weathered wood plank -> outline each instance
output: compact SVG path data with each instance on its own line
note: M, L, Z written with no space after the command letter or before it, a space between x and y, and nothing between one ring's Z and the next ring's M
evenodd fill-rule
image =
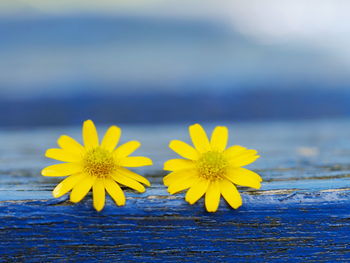
M236 211L229 209L223 202L218 213L212 214L204 212L203 203L191 206L187 204L179 197L171 198L157 194L139 197L135 196L128 198L126 207L115 207L109 199L104 212L98 213L93 210L90 198L80 204L72 205L67 201L44 200L1 202L0 207L1 224L0 229L0 248L1 256L4 261L49 261L54 259L64 262L96 259L102 262L108 261L129 261L152 262L169 261L192 262L199 260L204 261L234 261L266 262L274 259L279 262L294 260L301 261L307 260L316 262L337 260L348 262L350 254L350 191L296 193L268 191L259 195L247 193L243 195L245 204L242 208Z
M264 182L261 190L240 189L245 203L239 210L232 210L222 201L219 211L213 215L204 211L203 201L191 206L184 201L183 194L169 196L161 182L163 161L174 156L167 148L168 141L175 138L186 140L186 128L181 126L126 127L124 140L139 138L143 143L140 154L152 157L155 161L154 167L140 170L150 179L152 186L142 195L127 190L127 206L117 208L109 198L105 208L100 214L93 210L90 195L78 204L72 204L64 198L53 199L50 192L60 179L40 177L40 169L52 162L42 157L45 149L53 146L56 138L64 132L79 138L79 128L46 129L16 132L10 131L0 131L0 221L0 262L90 261L181 262L218 262L276 262L299 261L319 262L350 261L350 122L343 121L325 122L314 122L242 124L231 127L232 141L259 150L263 158L250 167L262 175Z

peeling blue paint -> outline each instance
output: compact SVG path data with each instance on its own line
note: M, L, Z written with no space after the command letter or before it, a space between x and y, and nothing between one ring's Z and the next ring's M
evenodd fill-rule
M166 199L155 196L141 199L128 199L126 207L117 207L108 199L106 207L100 214L93 210L90 197L75 206L64 199L0 203L0 246L1 260L9 262L45 262L49 261L64 262L91 261L108 262L169 262L173 261L182 262L245 262L324 261L348 261L350 253L350 219L350 194L347 190L334 193L297 193L291 196L286 194L284 201L269 195L245 197L246 204L238 210L231 210L224 202L217 213L211 214L204 211L203 202L190 206L181 199ZM271 198L276 199L276 202L271 202ZM330 194L333 199L329 199Z

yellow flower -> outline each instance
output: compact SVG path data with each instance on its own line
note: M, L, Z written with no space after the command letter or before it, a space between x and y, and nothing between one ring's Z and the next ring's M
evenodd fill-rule
M228 128L219 126L214 128L210 142L204 130L199 124L195 124L189 127L189 131L194 147L191 146L181 141L175 140L170 142L169 147L178 154L187 159L173 159L169 160L164 163L164 170L173 171L163 178L164 183L168 188L168 193L173 194L189 188L186 194L185 200L191 204L195 204L205 193L205 205L208 212L215 212L219 205L221 194L231 207L236 209L242 205L242 199L235 185L245 186L259 189L262 180L259 175L242 167L254 162L259 157L256 150L249 150L244 147L236 145L226 149L228 138Z
M98 134L94 124L90 119L84 122L82 131L84 146L80 144L71 137L64 135L58 139L58 144L61 148L46 150L46 157L65 162L47 167L42 170L42 176L69 176L57 185L53 191L53 196L57 198L72 190L70 197L70 201L75 203L81 201L92 188L93 194L93 205L97 211L101 211L105 203L105 189L119 206L125 205L125 196L119 184L129 187L139 192L144 192L145 188L141 183L150 186L150 182L143 177L123 167L138 167L148 165L153 165L151 159L144 157L129 157L141 144L137 141L130 141L122 145L115 149L121 135L121 129L116 126L111 126L107 131L103 139L101 144L99 144Z

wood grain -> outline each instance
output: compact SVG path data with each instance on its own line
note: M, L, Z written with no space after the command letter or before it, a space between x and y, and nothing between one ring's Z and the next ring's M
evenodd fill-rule
M70 204L66 196L59 199L52 199L51 191L60 179L40 177L40 168L52 163L41 157L45 148L50 146L61 130L41 130L28 132L0 132L0 137L6 143L0 144L0 262L197 262L323 262L350 262L350 124L337 121L332 126L323 122L312 123L246 124L236 127L237 133L245 135L234 135L233 139L243 145L258 149L263 158L250 167L262 175L264 182L260 191L240 187L245 204L238 210L231 210L223 200L217 213L213 214L205 212L203 200L191 206L184 201L184 194L169 196L161 182L161 164L165 159L175 157L166 148L168 139L185 137L186 130L178 127L174 131L160 126L151 135L151 129L143 128L144 153L148 153L156 162L155 166L142 171L153 184L143 195L126 190L127 204L123 207L117 207L108 197L105 209L99 213L92 208L91 196L87 196L80 204ZM128 132L137 137L138 129L130 127ZM72 133L78 133L78 129L72 129Z
M0 203L0 216L1 220L0 235L1 258L5 261L45 262L53 260L64 262L96 260L100 262L113 261L122 261L157 262L166 261L193 262L198 260L206 262L228 261L263 262L274 260L281 262L293 260L314 262L338 260L348 262L350 253L349 240L350 226L350 191L346 190L340 191L303 193L297 192L260 192L252 194L243 194L245 206L235 211L229 208L223 202L218 213L212 214L204 212L202 201L192 206L185 203L181 196L171 198L148 191L148 195L129 197L125 207L117 207L109 200L103 212L97 213L92 209L91 198L77 205L73 205L63 199L57 200L8 201Z

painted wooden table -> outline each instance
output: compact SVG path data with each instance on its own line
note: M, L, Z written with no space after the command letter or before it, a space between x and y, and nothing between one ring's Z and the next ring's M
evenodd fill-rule
M54 162L43 158L45 148L54 146L56 138L63 133L79 138L79 129L74 127L24 131L2 130L0 134L0 262L194 262L319 262L350 261L350 120L333 121L256 123L240 123L230 125L231 144L239 144L259 150L262 158L249 167L262 175L264 182L260 190L241 188L244 204L239 210L232 210L222 201L218 212L214 214L205 212L203 201L191 206L185 202L183 193L170 197L161 183L163 161L175 156L167 147L167 142L174 138L188 140L186 125L124 126L123 140L138 139L144 144L139 153L147 155L156 160L153 167L138 170L150 179L152 186L143 195L127 190L127 205L119 208L109 199L104 210L99 213L93 210L90 196L86 197L82 203L72 205L66 197L52 199L51 191L59 179L40 177L40 169ZM203 125L210 130L214 125Z

